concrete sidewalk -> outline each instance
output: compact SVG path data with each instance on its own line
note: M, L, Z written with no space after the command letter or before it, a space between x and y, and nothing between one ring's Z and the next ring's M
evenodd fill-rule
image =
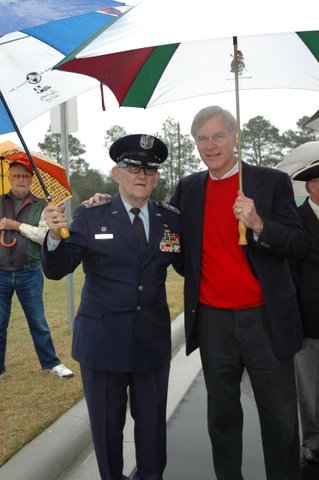
M89 420L85 400L83 399L48 428L11 458L0 470L0 480L78 480L90 478L90 480L99 480L98 472L94 452L92 447ZM197 351L187 358L184 352L184 340L183 313L172 322L172 346L173 356L171 366L168 400L167 417L169 419L201 369L200 359ZM124 454L125 474L129 475L135 467L135 456L133 434L133 420L128 412L124 435Z

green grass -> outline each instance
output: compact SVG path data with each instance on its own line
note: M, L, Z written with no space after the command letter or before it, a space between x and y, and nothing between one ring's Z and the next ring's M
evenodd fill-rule
M71 358L71 334L68 326L67 311L67 292L66 279L57 282L45 279L44 300L47 318L51 331L57 354L63 363L75 372L74 378L62 380L53 377L41 369L33 345L32 341L24 315L18 300L14 296L8 334L8 340L6 360L6 372L4 378L0 382L0 466L4 464L11 456L45 429L83 397L82 387L78 363ZM172 320L183 310L182 291L182 278L169 268L167 282L168 301L171 311ZM75 312L78 307L83 280L82 268L78 268L73 276Z

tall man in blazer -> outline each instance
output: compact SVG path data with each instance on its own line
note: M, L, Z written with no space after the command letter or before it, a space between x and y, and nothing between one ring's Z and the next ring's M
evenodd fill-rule
M300 303L305 338L303 347L297 355L295 359L297 382L297 389L302 433L303 453L307 461L319 463L319 340L319 160L316 163L301 170L298 174L294 176L294 180L306 182L306 189L309 195L298 209L302 221L308 235L309 248L306 256L299 262L294 262L294 272Z
M300 259L306 254L307 240L295 204L290 179L285 173L276 170L243 164L243 187L245 195L238 195L238 166L234 153L237 127L235 118L228 112L219 107L212 106L199 111L193 121L191 131L200 155L208 169L181 179L171 201L181 212L185 263L185 326L188 355L199 346L208 396L208 427L212 445L215 472L218 480L241 480L243 414L240 399L240 383L245 366L249 373L259 413L267 478L269 480L300 480L298 424L294 364L294 355L302 346L302 330L295 288L289 269L288 259ZM247 246L238 246L238 220L243 221L247 228Z
M111 172L119 187L119 194L94 207L81 205L76 209L70 229L70 237L64 241L60 239L59 228L67 225L61 207L50 206L45 209L45 218L50 228L50 233L42 253L43 270L48 278L59 279L71 272L82 262L85 278L80 307L75 320L72 353L74 358L80 362L82 378L90 419L93 438L100 474L102 480L121 480L127 478L123 474L123 429L125 422L128 388L132 415L135 422L135 441L137 470L133 476L134 480L161 480L166 463L166 407L168 380L171 354L170 319L166 296L165 283L168 266L172 263L176 266L180 263L180 216L177 209L162 202L150 201L150 196L159 179L158 168L168 155L167 146L160 140L149 135L129 135L116 141L110 148L110 156L117 163Z

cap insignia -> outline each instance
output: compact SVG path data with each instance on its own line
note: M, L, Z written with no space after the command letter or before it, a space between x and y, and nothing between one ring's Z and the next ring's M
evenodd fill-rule
M147 150L152 148L154 144L154 137L150 135L142 135L140 141L140 145L143 149Z

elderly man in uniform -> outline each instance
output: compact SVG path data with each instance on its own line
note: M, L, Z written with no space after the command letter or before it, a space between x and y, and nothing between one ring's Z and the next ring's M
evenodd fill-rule
M168 156L167 146L160 140L150 135L129 135L118 140L110 147L110 155L116 164L112 171L113 178L119 184L119 193L98 206L81 205L76 209L68 240L61 240L58 229L66 225L62 207L48 206L45 211L45 217L50 229L42 254L44 272L50 279L59 279L71 272L82 262L85 278L81 302L75 321L72 352L74 358L80 362L82 378L90 419L93 438L101 479L106 480L121 480L127 478L123 474L123 429L125 422L128 387L131 413L135 423L135 441L137 469L133 476L135 480L161 480L166 463L166 402L171 353L170 316L166 297L165 282L168 266L173 263L177 269L181 269L180 240L180 218L178 210L162 202L150 201L150 196L159 179L158 169Z
M319 464L319 334L319 161L314 164L303 169L293 179L306 182L305 186L309 195L298 209L302 221L308 235L309 247L307 255L300 261L295 263L293 268L301 309L304 333L305 337L302 350L295 357L298 399L302 432L303 454L307 461Z

